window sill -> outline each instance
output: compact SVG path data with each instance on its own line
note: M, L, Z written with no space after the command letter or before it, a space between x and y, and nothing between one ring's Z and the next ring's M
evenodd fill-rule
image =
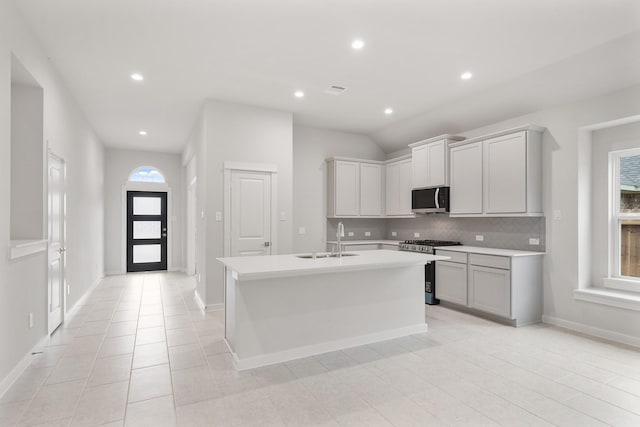
M593 303L605 305L636 311L640 311L640 293L633 293L620 290L597 288L587 288L583 289L574 289L574 299L580 300Z
M13 240L9 242L9 259L12 260L40 252L46 251L48 240Z
M632 292L640 292L640 280L636 279L614 278L603 278L604 287L606 288Z

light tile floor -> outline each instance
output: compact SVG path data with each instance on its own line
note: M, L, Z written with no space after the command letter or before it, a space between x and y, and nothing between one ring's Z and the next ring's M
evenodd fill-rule
M200 313L193 299L193 281L181 274L151 273L106 278L72 319L54 334L49 344L6 394L0 398L0 425L95 426L304 426L311 425L334 426L582 426L605 425L640 426L640 352L635 349L603 342L544 325L515 329L436 306L426 306L428 333L340 351L244 372L235 372L223 341L223 311Z

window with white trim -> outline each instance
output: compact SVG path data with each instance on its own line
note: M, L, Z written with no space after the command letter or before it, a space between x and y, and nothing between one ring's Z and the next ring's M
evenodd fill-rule
M640 292L640 148L610 152L611 188L610 196L611 208L610 222L611 226L610 237L610 249L609 278L604 280L606 287Z
M134 170L130 175L128 180L132 182L144 182L165 183L165 179L161 172L155 168L146 166L144 167L140 167Z

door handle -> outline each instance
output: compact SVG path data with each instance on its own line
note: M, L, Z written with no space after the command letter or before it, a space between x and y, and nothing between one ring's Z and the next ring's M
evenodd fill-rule
M162 233L162 237L167 237L167 233Z
M264 241L264 246L267 247L271 246L270 245L270 242L266 241L265 243Z
M62 247L58 249L58 252L61 254L67 251L66 250L66 249Z

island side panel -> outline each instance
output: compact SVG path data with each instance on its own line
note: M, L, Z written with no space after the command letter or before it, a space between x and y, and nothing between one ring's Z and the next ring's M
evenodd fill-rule
M426 331L424 307L424 265L406 267L357 271L235 282L235 327L233 351L239 368L253 367L323 352Z
M233 271L225 266L225 339L231 351L235 353L235 344L234 340L235 334L235 280L233 276Z

